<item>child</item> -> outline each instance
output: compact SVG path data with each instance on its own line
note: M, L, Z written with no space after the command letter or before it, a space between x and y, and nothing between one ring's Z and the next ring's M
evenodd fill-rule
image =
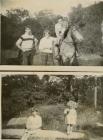
M46 29L45 31L44 29L44 36L40 41L39 45L39 49L41 56L41 65L53 65L53 45L55 38L50 35L50 31Z
M67 107L64 111L65 118L65 122L67 126L67 133L68 135L72 133L71 132L73 131L73 126L76 125L77 119L77 113L75 107L76 109L76 104L75 106L76 103L72 101L70 101L67 103L68 109Z
M33 108L31 111L31 115L28 117L26 125L26 129L24 134L21 139L22 140L27 140L28 139L30 135L34 134L39 130L41 129L42 125L42 119L40 115L38 114L38 110L36 109L34 110Z

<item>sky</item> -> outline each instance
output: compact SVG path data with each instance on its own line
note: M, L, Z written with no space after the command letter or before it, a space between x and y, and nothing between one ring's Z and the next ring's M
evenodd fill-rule
M32 13L39 12L41 10L51 10L54 12L52 13L59 14L65 16L66 16L68 12L70 12L72 7L76 7L78 4L82 4L83 7L86 7L95 3L95 2L97 3L101 1L103 1L103 0L1 0L1 4L2 12L4 12L6 10L18 8L21 8L29 10Z

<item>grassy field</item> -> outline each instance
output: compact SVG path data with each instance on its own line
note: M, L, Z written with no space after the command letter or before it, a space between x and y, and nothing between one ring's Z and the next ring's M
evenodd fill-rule
M77 110L78 118L76 128L75 126L74 131L79 132L84 132L90 139L87 140L103 140L103 127L96 127L96 122L100 122L102 117L102 115L97 113L94 108L87 106L89 107L85 106L79 106L79 108ZM55 105L50 105L36 106L36 108L38 108L43 119L43 129L46 130L55 130L60 131L65 133L66 131L66 126L64 122L64 114L63 114L65 106L62 104L59 104ZM20 116L15 116L18 117L28 117L30 114L30 110L31 109L27 110L21 113ZM22 125L18 127L21 128L19 127L23 128L24 127L23 123Z
M79 52L79 54L78 61L80 66L103 66L103 57L100 56L100 54L84 54ZM7 51L2 51L2 64L15 65L20 65L20 61L19 59L21 58L18 58L18 51L16 50L17 51L13 50L12 51L10 50L5 50ZM39 54L35 54L37 55L34 55L33 61L33 65L41 65L40 59L40 55Z

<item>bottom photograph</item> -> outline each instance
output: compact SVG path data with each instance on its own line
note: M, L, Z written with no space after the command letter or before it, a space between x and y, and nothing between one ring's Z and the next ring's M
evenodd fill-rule
M9 74L1 76L1 109L2 118L1 120L2 128L1 134L2 132L2 140L15 140L13 139L20 140L103 140L103 75L68 75L42 74L36 73L38 74L27 75Z

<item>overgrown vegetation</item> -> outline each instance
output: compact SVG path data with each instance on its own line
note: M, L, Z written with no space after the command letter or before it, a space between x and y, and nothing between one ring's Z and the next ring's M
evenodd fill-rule
M7 120L14 116L19 115L23 111L35 106L40 105L49 105L66 104L68 100L72 99L79 103L79 105L84 105L92 107L94 106L94 98L95 86L99 87L98 88L98 107L101 111L102 110L103 104L102 99L103 101L103 77L98 77L96 80L95 77L89 76L85 76L81 78L76 78L78 77L68 75L66 76L52 76L44 75L41 80L38 75L24 76L17 75L13 76L7 76L2 78L2 116L3 120L7 119Z
M5 64L5 57L9 57L3 55L4 50L10 49L11 50L16 49L15 43L16 41L24 31L24 26L29 24L32 28L33 34L40 40L43 34L43 30L46 28L49 28L51 32L52 35L55 36L54 27L55 24L60 16L61 15L55 15L51 12L53 11L43 10L38 13L33 14L31 17L30 12L24 9L15 9L13 10L7 11L6 15L1 15L1 27L2 25L1 32L1 37L2 43L1 41L2 51L2 63ZM83 46L79 46L79 52L83 54L100 54L102 50L101 37L101 28L100 30L101 23L103 19L103 13L102 15L103 7L103 2L99 2L101 3L98 3L86 8L83 8L82 5L78 5L77 7L72 8L72 12L68 14L69 20L72 24L72 25L76 24L75 25L79 26L80 30L82 33L85 39L83 44L81 45Z

